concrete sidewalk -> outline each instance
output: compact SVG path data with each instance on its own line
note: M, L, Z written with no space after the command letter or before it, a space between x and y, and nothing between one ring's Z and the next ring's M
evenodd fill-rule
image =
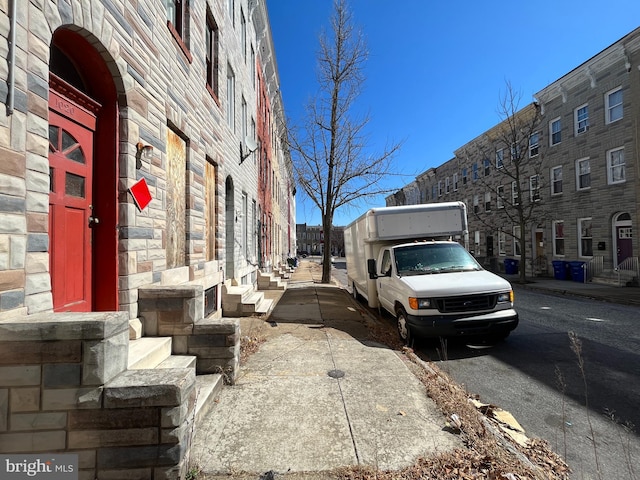
M411 465L418 457L461 447L459 437L444 430L446 419L425 392L425 388L393 350L366 339L377 321L364 312L343 289L318 283L319 267L303 261L267 321L258 318L242 319L242 335L267 338L241 369L237 384L223 389L217 404L198 429L192 450L192 462L200 466L208 479L246 472L246 478L256 478L267 473L298 473L300 478L325 478L329 471L340 467L366 465L384 469L397 469Z

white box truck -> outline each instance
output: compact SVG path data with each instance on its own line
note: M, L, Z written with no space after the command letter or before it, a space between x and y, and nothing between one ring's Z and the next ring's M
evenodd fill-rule
M518 315L513 306L513 289L508 281L484 269L468 251L468 233L466 207L462 201L406 206L374 208L368 211L346 227L344 233L348 282L355 298L364 297L372 308L383 308L396 318L398 331L402 340L411 345L414 338L464 336L478 336L504 339L518 324Z

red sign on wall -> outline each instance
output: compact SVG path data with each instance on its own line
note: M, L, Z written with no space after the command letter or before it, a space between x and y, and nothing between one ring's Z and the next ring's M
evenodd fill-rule
M132 186L129 190L139 210L141 211L151 202L152 198L147 184L145 178L142 178Z

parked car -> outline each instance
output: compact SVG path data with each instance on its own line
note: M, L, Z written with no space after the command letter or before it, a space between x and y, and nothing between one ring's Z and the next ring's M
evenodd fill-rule
M297 253L298 256L304 258L306 258L308 256L308 252L307 251L303 251L299 250Z

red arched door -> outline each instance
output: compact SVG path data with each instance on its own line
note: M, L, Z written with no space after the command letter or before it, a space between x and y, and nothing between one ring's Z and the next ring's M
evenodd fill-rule
M97 221L92 216L92 182L93 136L95 125L95 115L69 100L50 92L49 137L50 191L49 201L50 211L49 215L50 267L54 311L92 311L92 244L91 226Z

